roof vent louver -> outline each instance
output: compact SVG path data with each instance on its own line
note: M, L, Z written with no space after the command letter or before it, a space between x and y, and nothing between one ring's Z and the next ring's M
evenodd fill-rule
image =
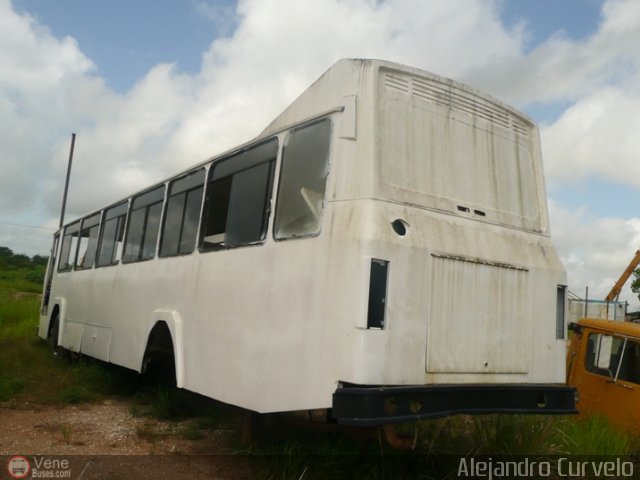
M409 93L410 88L410 84L409 79L387 73L385 76L385 86L397 90L407 93Z
M427 78L421 78L396 74L386 73L384 77L384 86L400 91L430 102L448 107L452 109L487 121L494 125L510 130L527 138L529 130L528 124L499 105L459 88L454 85Z

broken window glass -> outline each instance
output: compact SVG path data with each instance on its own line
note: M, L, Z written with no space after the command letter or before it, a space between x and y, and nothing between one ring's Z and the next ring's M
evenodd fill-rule
M284 145L274 229L275 239L283 239L316 235L320 232L328 169L328 164L332 124L328 118L319 122L293 130L288 136Z

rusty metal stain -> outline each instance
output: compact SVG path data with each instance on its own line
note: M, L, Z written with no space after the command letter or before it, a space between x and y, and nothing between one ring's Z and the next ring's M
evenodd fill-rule
M517 270L526 271L530 269L512 264L492 261L486 259L469 257L460 255L450 255L446 254L432 253L431 256L433 257L460 261L485 265Z

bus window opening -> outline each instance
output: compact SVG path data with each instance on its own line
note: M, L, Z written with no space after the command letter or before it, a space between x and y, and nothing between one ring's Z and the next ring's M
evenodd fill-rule
M78 221L66 227L62 243L59 267L59 271L69 271L75 262L79 232L80 230L80 222Z
M132 204L130 218L124 251L123 262L129 262L150 259L155 256L156 243L159 229L160 218L164 196L164 185L141 195L133 199Z
M120 259L122 254L124 231L128 204L125 202L106 210L103 219L103 223L97 261L97 266L104 266L117 264Z
M283 239L308 236L319 234L321 222L328 170L328 163L331 129L331 121L327 119L295 130L287 137L284 148L274 230L276 239Z
M81 268L88 269L93 267L95 259L100 219L100 213L96 214L83 220L79 240L78 254L75 266L77 268Z
M174 181L170 184L162 235L161 240L160 257L192 253L195 247L197 231L204 185L205 171L201 169L180 179Z
M265 237L268 217L275 159L277 152L277 139L266 143L213 165L210 171L202 230L201 249L207 250L233 247L261 242Z

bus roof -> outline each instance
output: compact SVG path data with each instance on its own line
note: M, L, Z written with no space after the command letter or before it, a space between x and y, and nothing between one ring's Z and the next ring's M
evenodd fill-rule
M433 73L417 68L389 61L376 59L361 59L345 58L337 61L326 71L263 130L259 137L273 134L289 125L294 124L305 118L313 116L331 107L339 107L344 105L344 97L351 95L357 95L359 103L370 99L375 93L375 83L377 74L381 69L405 73L414 77L422 77L481 98L533 125L533 120L523 113L519 111L488 94L455 80L437 75Z

